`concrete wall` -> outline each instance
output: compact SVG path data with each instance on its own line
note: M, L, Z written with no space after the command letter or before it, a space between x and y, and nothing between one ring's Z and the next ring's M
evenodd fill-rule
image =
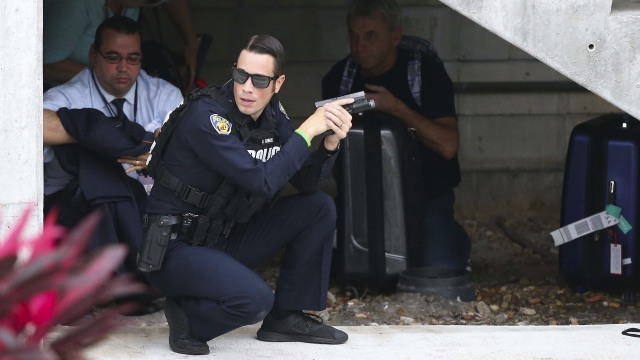
M629 113L640 118L640 105L637 100L640 96L640 60L637 55L640 50L640 40L637 35L640 30L640 0L578 0L568 1L546 0L538 1L516 0L482 0L478 1L456 0L442 0L442 2L542 61L586 88L604 98Z
M42 221L42 207L40 201L42 197L42 72L42 0L5 0L0 3L0 59L0 81L1 87L0 106L2 117L0 131L0 152L2 156L0 167L0 237L7 232L24 210L30 207L33 211L28 226L28 232L33 233L40 228Z
M575 124L602 114L620 110L533 57L437 1L400 0L406 33L422 36L432 41L444 62L457 89L457 107L460 118L461 147L459 157L463 172L463 180L457 191L457 212L459 216L504 216L514 213L533 216L559 217L563 165L570 132ZM345 1L314 2L301 0L247 1L222 1L190 0L197 31L213 34L215 40L202 76L209 82L223 82L229 78L229 70L244 39L253 33L270 33L281 40L287 52L286 82L281 94L287 111L297 121L313 112L313 102L320 99L320 79L333 64L348 53L345 20ZM168 26L163 26L164 38L179 44L179 39Z

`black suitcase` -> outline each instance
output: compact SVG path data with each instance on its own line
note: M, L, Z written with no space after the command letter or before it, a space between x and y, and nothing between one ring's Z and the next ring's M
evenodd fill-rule
M423 197L421 169L422 165L417 141L407 128L397 120L378 112L367 112L360 115L355 115L352 129L344 140L336 168L338 222L337 227L337 252L334 257L334 267L343 287L356 292L365 289L387 291L394 290L398 276L414 260L407 255L416 253L416 246L420 231L421 204Z
M587 121L576 126L572 131L565 166L562 200L561 221L562 226L574 223L605 210L606 204L613 204L622 208L622 215L633 228L626 234L616 226L606 228L587 234L590 229L588 224L580 222L575 227L578 238L561 245L559 249L559 269L561 274L572 287L579 291L584 291L592 289L625 291L630 296L640 287L640 255L638 246L640 187L640 122L626 115L618 114L610 114ZM611 256L617 246L622 246L622 256ZM621 261L621 272L617 274L619 268L618 261Z

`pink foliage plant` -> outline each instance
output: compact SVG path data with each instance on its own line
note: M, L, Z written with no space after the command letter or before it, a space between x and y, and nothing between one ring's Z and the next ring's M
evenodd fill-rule
M108 308L90 320L79 322L51 340L44 341L48 334L62 324L72 324L99 305L109 303L112 298L141 293L146 289L142 285L133 281L129 275L116 275L116 269L126 256L127 248L123 245L110 245L90 254L85 249L100 218L100 212L92 213L73 229L68 230L56 224L56 210L52 211L45 220L42 232L32 239L24 239L23 234L31 212L30 208L25 210L18 222L12 227L6 238L0 241L0 359L83 359L81 351L101 340L120 324L119 315L128 305Z

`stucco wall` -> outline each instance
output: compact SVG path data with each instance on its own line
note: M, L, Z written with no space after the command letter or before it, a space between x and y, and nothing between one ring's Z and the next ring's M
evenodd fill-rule
M2 223L0 234L4 234L26 208L33 209L31 220L28 225L28 231L32 233L39 229L42 222L40 198L42 198L42 128L41 124L42 110L42 0L5 0L0 2L0 59L0 84L1 89L0 106L2 116L0 131L0 150L2 157L0 164L0 216Z

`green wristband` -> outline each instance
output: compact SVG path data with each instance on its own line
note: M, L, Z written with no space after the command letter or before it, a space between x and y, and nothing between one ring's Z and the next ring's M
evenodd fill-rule
M304 139L308 146L309 147L311 147L311 143L307 136L301 131L303 130L297 129L294 132L298 134Z

